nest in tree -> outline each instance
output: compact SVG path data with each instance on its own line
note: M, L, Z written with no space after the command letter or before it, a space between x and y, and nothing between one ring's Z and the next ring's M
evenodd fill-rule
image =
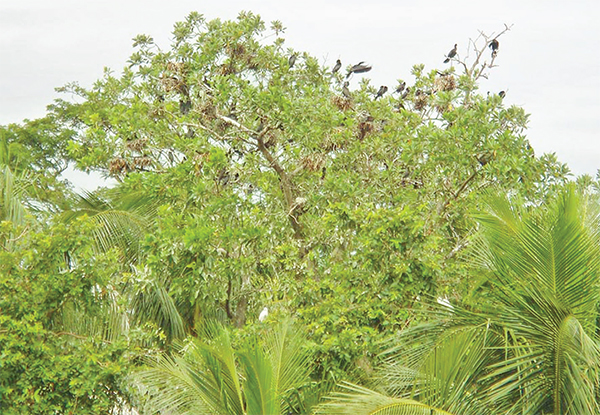
M148 139L144 138L139 138L141 139L130 140L132 141L127 141L126 146L129 150L134 151L141 153L146 148L148 143Z
M210 121L216 118L216 109L213 103L209 100L205 100L200 102L198 109L198 111L206 120Z
M447 74L449 75L437 76L434 81L434 91L451 91L456 89L456 81L453 75Z
M167 71L169 71L173 73L181 74L185 73L186 69L185 64L182 62L167 62L166 67Z
M161 84L165 91L165 92L169 93L174 91L186 96L190 95L189 94L189 88L186 84L184 80L173 76L162 76L160 80Z
M133 159L133 163L135 168L144 168L152 164L152 160L147 156L143 156L141 157L136 157Z
M375 128L373 124L374 119L372 116L368 115L358 124L358 139L362 141L366 136L367 134L371 133L374 129Z
M452 105L449 103L437 103L435 107L437 111L441 114L442 114L452 109Z
M226 76L232 74L236 72L234 64L232 60L229 60L228 62L224 64L219 67L219 71L220 75Z
M368 134L373 131L374 128L372 123L370 122L361 122L358 126L358 139L362 141L366 136Z
M226 46L226 53L233 57L241 57L245 55L246 53L246 49L244 45L236 42L234 43L228 43Z
M346 111L352 109L352 103L351 99L341 96L334 95L332 98L332 102L338 109L342 111Z
M323 155L318 153L313 153L315 154L310 154L306 156L301 159L301 164L304 169L313 172L321 171L325 164L325 159Z
M427 106L428 102L428 97L426 94L422 93L421 94L415 95L414 102L414 106L416 110L420 111L424 109Z
M120 174L125 173L130 170L130 167L128 161L120 157L117 157L110 161L109 166L109 170L110 174L115 176Z

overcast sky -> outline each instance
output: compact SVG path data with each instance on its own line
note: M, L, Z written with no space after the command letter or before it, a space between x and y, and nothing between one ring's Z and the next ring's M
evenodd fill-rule
M102 75L103 66L120 72L132 51L131 40L136 34L149 34L164 49L168 48L173 23L184 19L190 11L197 11L209 18L234 19L242 9L260 14L265 21L281 20L286 28L286 45L317 57L325 64L332 65L338 57L346 65L366 60L374 68L368 75L375 85L388 84L391 88L399 77L412 82L410 71L414 64L424 63L427 70L443 67L444 54L457 42L459 54L465 53L468 41L477 37L480 30L488 34L501 32L505 24L512 25L512 30L502 37L496 67L481 85L482 92L507 90L505 103L522 106L531 116L528 137L537 153L556 152L560 161L566 162L574 173L595 175L600 166L600 10L598 0L550 1L515 1L477 2L462 0L449 1L353 0L306 0L302 1L272 0L169 0L0 0L0 125L44 116L46 106L59 96L53 89L74 80L87 87Z

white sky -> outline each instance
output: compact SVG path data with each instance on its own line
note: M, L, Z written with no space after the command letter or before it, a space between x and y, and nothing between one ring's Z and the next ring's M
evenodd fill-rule
M86 87L102 75L103 66L120 72L133 49L131 39L138 34L150 34L164 50L168 47L172 25L194 10L209 18L234 19L241 10L248 10L261 15L264 21L281 20L286 28L286 45L315 56L331 66L339 56L344 66L364 60L374 66L367 75L375 86L383 84L394 86L398 77L412 82L410 71L414 64L424 63L427 70L444 67L441 60L455 42L460 53L465 51L469 38L476 38L480 30L489 33L502 31L505 23L514 27L500 39L499 54L489 80L481 83L481 92L507 90L505 103L522 106L532 117L527 135L537 153L556 152L560 161L566 162L574 173L595 175L600 166L600 54L597 46L600 41L600 2L596 0L552 1L530 0L489 2L460 0L431 1L375 0L296 1L280 0L194 0L0 0L0 125L43 116L46 105L59 96L53 88L75 81Z

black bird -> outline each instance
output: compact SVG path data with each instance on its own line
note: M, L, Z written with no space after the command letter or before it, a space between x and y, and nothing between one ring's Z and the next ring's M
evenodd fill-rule
M492 51L492 57L495 57L499 48L499 42L497 39L493 39L492 42L491 40L488 46Z
M335 73L339 71L342 65L340 59L337 59L336 63L333 68L332 71L332 73Z
M356 73L362 73L370 71L373 68L370 66L365 64L363 60L357 64L352 66L348 72L346 78L350 77L351 74Z
M398 93L402 93L404 90L406 86L406 82L404 81L396 88L395 92Z
M342 93L344 96L345 97L349 99L351 98L351 94L348 88L349 82L347 81L345 82L344 83L342 89Z
M289 68L292 68L296 62L297 56L299 54L295 53L291 55L288 60L289 66Z
M375 100L381 97L388 91L388 87L384 85L382 85L379 89L375 97Z
M506 92L504 91L500 91L498 95L502 98L504 98L506 96Z
M457 44L455 44L452 50L448 53L446 58L444 61L444 63L448 63L451 59L455 57L457 53Z
M407 87L401 97L402 100L406 98L408 95L410 91L410 89L411 88Z

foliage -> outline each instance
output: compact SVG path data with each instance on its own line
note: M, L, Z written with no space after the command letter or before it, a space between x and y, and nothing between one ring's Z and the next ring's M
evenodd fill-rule
M262 329L259 335L248 338L237 351L233 347L230 335L226 329L217 323L209 322L204 324L204 335L202 340L194 339L184 346L181 354L173 356L164 355L150 364L150 368L137 373L135 377L143 393L149 397L144 407L144 411L168 411L173 414L284 414L293 413L295 392L307 383L311 367L310 354L305 347L305 339L288 319L275 326Z
M456 414L592 414L598 412L597 394L600 363L600 345L596 332L600 294L598 276L600 272L598 205L587 201L577 194L572 186L562 191L548 207L524 207L501 197L491 198L489 213L478 217L483 237L476 250L483 274L473 300L466 302L465 307L439 305L435 307L429 323L414 326L402 332L392 341L396 344L387 353L387 360L382 373L382 386L396 397L416 399L420 402ZM348 400L364 399L380 410L389 413L422 413L417 410L395 411L393 401L388 402L373 392L363 392L357 389L348 395L338 393L325 408L344 408Z
M60 175L65 171L69 163L66 151L66 145L69 141L72 132L63 128L57 120L49 116L36 120L25 120L22 125L12 124L5 126L0 126L0 165L9 168L16 177L27 177L28 188L27 186L28 197L23 202L33 202L30 207L35 206L36 213L43 211L49 211L54 213L67 206L70 195L68 184Z
M137 309L162 326L171 339L192 332L202 309L219 308L235 326L242 327L266 304L279 309L296 310L316 342L324 377L331 369L339 376L363 361L356 376L367 376L382 333L402 327L410 316L405 310L420 294L445 292L457 296L468 282L464 269L453 257L468 243L472 226L464 212L478 205L482 189L496 186L538 202L544 199L551 186L564 180L568 170L549 155L537 159L523 134L528 117L519 107L505 107L502 97L476 95L477 81L486 65L460 74L453 70L426 72L422 66L413 67L414 82L403 97L389 95L377 101L368 79L363 79L347 99L341 94L343 74L333 74L307 53L299 53L294 67L287 60L295 51L285 46L280 23L268 28L257 15L242 12L236 21L208 20L196 12L175 26L171 49L160 49L149 36L137 36L128 66L119 77L109 71L88 90L72 83L62 89L80 97L78 104L58 99L51 108L52 116L72 133L67 152L81 169L96 169L121 181L120 190L144 195L157 207L156 228L151 228L139 254L146 258L131 276L138 283ZM115 226L107 223L105 233L119 238Z
M10 222L2 221L0 227L0 239L5 240L8 235L20 235L12 250L0 252L0 411L4 414L109 414L117 403L122 403L121 381L129 365L128 358L135 353L125 338L115 335L123 330L115 327L121 323L116 313L109 310L116 305L111 297L114 293L114 257L92 256L86 235L91 225L81 220L68 229L58 224L39 233L27 232L22 228L14 229Z
M566 180L570 170L552 155L536 156L524 135L529 117L522 108L507 105L502 94L479 95L477 82L491 73L500 54L486 59L490 38L483 35L473 42L469 62L454 58L448 70L417 65L381 98L364 75L335 72L313 57L286 46L280 21L267 26L257 15L243 11L235 21L208 20L196 12L175 25L171 47L161 49L149 35L136 36L129 64L119 75L109 70L88 89L73 83L58 89L76 98L55 100L45 118L0 128L1 212L5 231L0 237L4 252L0 340L13 360L1 383L6 400L35 411L105 412L127 396L120 382L127 355L158 344L145 330L156 332L166 353L136 381L150 392L149 410L245 412L307 412L322 391L338 380L370 382L384 339L391 332L410 326L401 336L416 348L390 366L388 391L400 396L395 399L348 383L327 408L345 413L374 401L392 404L394 413L420 413L516 411L523 400L515 398L532 368L542 367L534 334L509 325L528 314L520 308L535 295L546 300L546 291L523 294L528 285L508 271L524 259L503 245L504 254L482 259L487 274L503 278L504 292L492 278L484 281L463 262L463 253L477 244L477 227L491 225L489 217L478 224L467 212L483 208L486 191L492 188L530 206L542 206ZM306 328L315 362L309 383L302 372L289 387L274 390L275 337L254 338L269 332L256 318L265 305L271 310L265 325L291 314ZM117 179L116 187L73 196L59 175L70 165ZM480 301L452 309L433 306L430 325L413 325L423 319L424 299L446 298L461 304L475 283ZM589 315L566 322L562 329L591 337ZM564 322L561 299L534 304ZM21 380L19 370L34 356L42 356L52 367L40 363ZM558 219L550 214L534 222L546 232ZM589 176L577 184L590 193L599 187ZM534 387L537 409L547 410L548 401ZM591 345L587 356L572 357L579 366L595 359ZM224 325L200 330L210 317ZM572 386L589 374L570 372ZM184 338L189 342L179 355L171 352ZM564 263L581 265L571 252ZM136 330L146 333L142 343L135 341ZM512 318L497 318L499 309ZM15 341L17 331L28 342ZM435 373L424 380L418 373Z

